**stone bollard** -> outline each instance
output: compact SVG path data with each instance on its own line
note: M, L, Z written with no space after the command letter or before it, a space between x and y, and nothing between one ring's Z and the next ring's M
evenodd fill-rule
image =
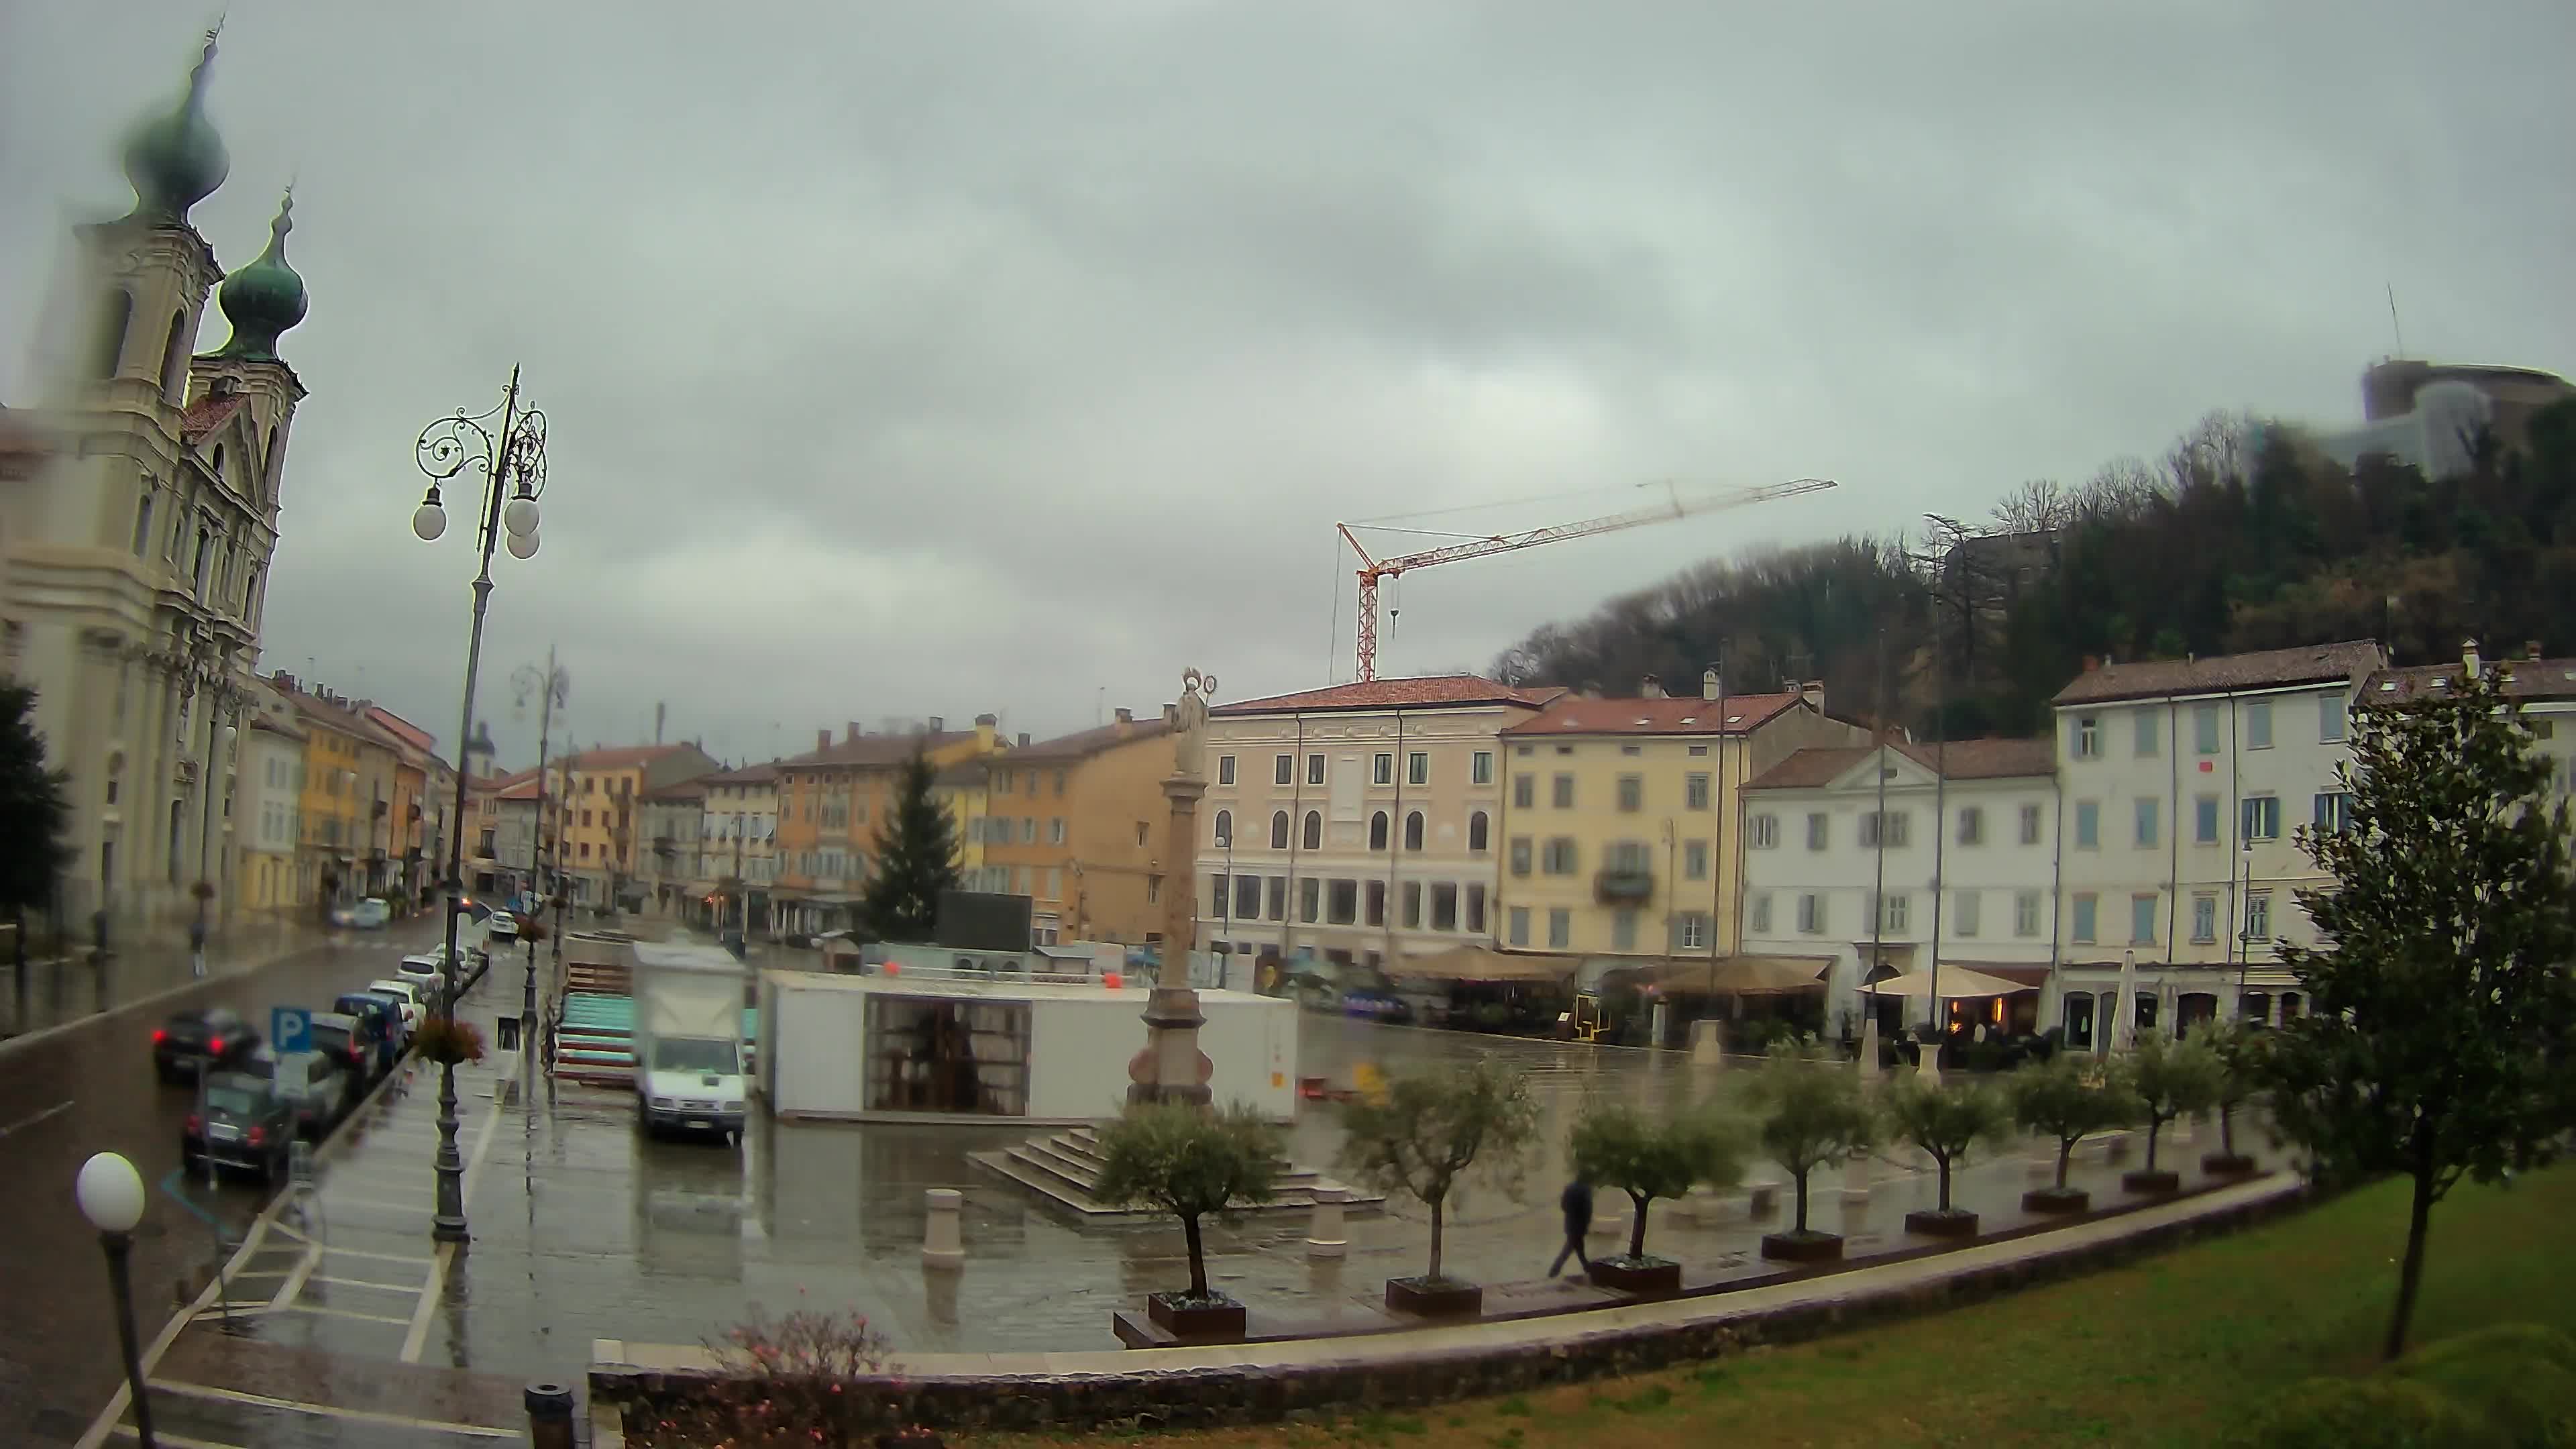
M1722 1043L1719 1030L1721 1023L1713 1018L1693 1021L1690 1028L1692 1065L1699 1067L1716 1068L1722 1066Z
M523 1401L528 1420L529 1442L536 1449L574 1449L574 1395L569 1387L551 1382L530 1383L524 1390Z
M1311 1259L1338 1259L1344 1256L1347 1246L1345 1231L1345 1204L1349 1194L1344 1187L1318 1186L1313 1191L1313 1203L1309 1234L1305 1244L1306 1255Z
M1865 1152L1851 1156L1846 1162L1840 1191L1842 1204L1847 1212L1867 1206L1871 1196L1871 1156Z
M960 1222L963 1194L956 1189L932 1188L925 1191L925 1199L928 1212L922 1256L925 1267L951 1269L962 1267L964 1260Z
M1777 1211L1782 1183L1777 1177L1750 1178L1746 1184L1747 1208L1749 1217L1758 1221Z

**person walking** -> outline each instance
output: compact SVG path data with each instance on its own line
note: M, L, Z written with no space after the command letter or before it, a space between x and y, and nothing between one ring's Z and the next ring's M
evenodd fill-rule
M1548 1271L1549 1278L1559 1276L1567 1260L1572 1257L1588 1273L1591 1265L1584 1246L1584 1238L1590 1226L1593 1206L1593 1190L1588 1182L1578 1178L1567 1185L1560 1197L1565 1233L1565 1244Z
M207 973L206 957L207 927L201 918L191 922L189 935L192 975L202 979Z

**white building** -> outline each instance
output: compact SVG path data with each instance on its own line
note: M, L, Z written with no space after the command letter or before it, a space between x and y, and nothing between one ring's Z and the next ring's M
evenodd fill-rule
M255 681L247 691L232 828L237 853L234 904L246 910L280 914L294 911L310 900L313 884L298 845L302 838L301 798L305 783L305 732L293 707L267 683Z
M2388 662L2377 642L2351 641L2220 657L2103 665L2086 671L2056 695L2058 780L2062 798L2058 971L2044 1021L2065 1026L2068 1046L2095 1045L2110 1027L2123 957L2135 957L2140 1026L2172 1027L2227 1013L2275 1021L2303 1010L2295 981L2279 962L2275 941L2314 942L2293 893L2327 885L2294 841L2297 826L2337 822L2345 805L2336 770L2349 759L2348 716L2365 683Z
M2400 702L2454 686L2464 668L2499 671L2508 694L2521 702L2523 719L2533 732L2537 749L2552 760L2555 786L2560 795L2576 795L2576 658L2543 658L2539 641L2528 642L2520 658L2483 661L2475 641L2464 646L2463 666L2439 665L2384 670L2371 678L2362 698L2373 705Z
M1742 912L1744 953L1829 962L1824 1026L1837 1037L1859 1021L1864 982L1932 968L1965 968L2014 981L2032 989L1997 1001L1952 1003L1953 1023L1966 1030L1977 1012L1993 1013L1987 1024L2020 1033L2041 1027L2039 994L2053 966L2055 935L2052 902L2057 833L2053 748L2049 740L1980 740L1802 749L1747 783L1742 794L1741 838L1746 842ZM1880 1003L1882 1027L1899 1026L1900 1002Z
M703 777L694 783L704 789L699 830L700 910L691 912L713 922L715 905L721 905L728 921L747 920L754 932L767 929L769 903L777 875L778 768L763 762ZM707 898L724 893L726 881L739 881L747 903L747 913L730 901L710 902Z
M1205 741L1210 786L1199 808L1196 874L1204 882L1196 934L1213 951L1293 957L1308 950L1335 962L1376 966L1462 944L1493 945L1502 798L1501 730L1530 716L1558 690L1523 690L1471 675L1367 681L1215 707Z

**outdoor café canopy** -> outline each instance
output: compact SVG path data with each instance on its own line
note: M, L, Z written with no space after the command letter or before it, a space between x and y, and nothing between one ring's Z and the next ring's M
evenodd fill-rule
M1711 961L1677 961L1654 968L1650 983L1664 991L1724 995L1778 995L1824 989L1821 973L1830 963L1829 958L1762 955L1731 955Z
M2011 994L2035 988L1959 966L1949 966L1939 972L1938 988L1941 999L1984 998ZM1864 989L1875 994L1927 1000L1935 990L1931 971L1917 971L1894 976L1870 984Z
M1463 982L1561 982L1571 977L1575 963L1569 958L1504 953L1476 945L1460 945L1440 952L1400 959L1390 967L1391 975Z

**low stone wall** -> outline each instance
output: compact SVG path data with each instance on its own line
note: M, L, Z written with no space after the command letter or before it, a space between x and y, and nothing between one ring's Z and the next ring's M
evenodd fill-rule
M921 1423L944 1429L1000 1430L1221 1427L1496 1395L1701 1361L1756 1345L1796 1343L1868 1324L1946 1310L2045 1282L2075 1276L2281 1216L2315 1200L2304 1186L2276 1176L2172 1207L1985 1246L2013 1251L1980 1253L1974 1242L1873 1275L1869 1265L1745 1292L1608 1308L1482 1327L1491 1332L1454 1329L1097 1357L1106 1365L1134 1361L1134 1369L1047 1373L943 1372L937 1360L980 1357L934 1354L874 1381L888 1423ZM593 1404L615 1406L635 1434L706 1381L702 1352L662 1352L665 1368L602 1360L589 1376ZM622 1354L624 1346L602 1343L603 1354Z

